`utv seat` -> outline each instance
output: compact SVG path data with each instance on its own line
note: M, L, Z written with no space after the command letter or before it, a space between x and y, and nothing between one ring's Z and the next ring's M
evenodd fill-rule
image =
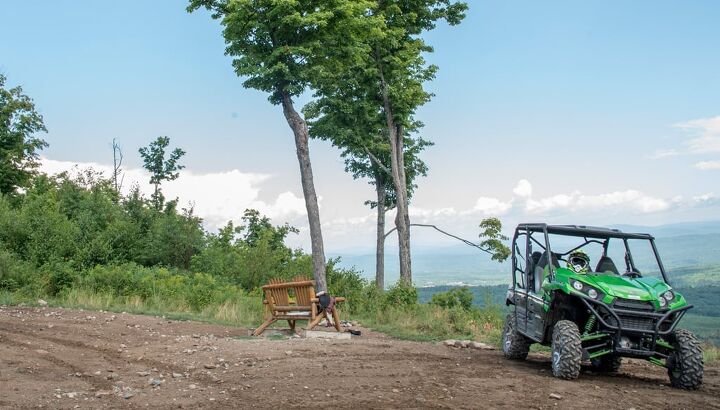
M528 262L528 267L527 271L528 275L528 282L530 287L532 291L537 291L539 288L536 281L537 275L537 268L539 261L541 257L541 253L535 250L531 255L531 256Z
M611 272L615 274L620 274L616 266L610 257L602 256L599 260L595 272L599 273L606 272Z
M542 286L542 283L545 277L545 269L548 265L548 261L547 252L543 252L535 265L534 278L535 291L539 292ZM553 252L552 257L552 263L554 267L559 268L560 266L556 255ZM533 252L533 261L535 258L535 254L540 252Z

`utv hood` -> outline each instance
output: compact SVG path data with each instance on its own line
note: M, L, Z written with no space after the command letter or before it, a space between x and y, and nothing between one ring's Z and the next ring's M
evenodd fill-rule
M620 298L647 301L651 301L659 299L663 293L671 288L664 282L654 278L636 278L634 279L611 274L596 274L590 273L577 278L600 291L606 295Z

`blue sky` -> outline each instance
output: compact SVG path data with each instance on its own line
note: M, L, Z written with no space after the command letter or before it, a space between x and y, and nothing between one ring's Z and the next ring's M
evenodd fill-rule
M426 124L425 135L437 143L424 154L431 174L421 181L413 205L415 221L433 222L470 237L477 234L476 224L483 216L500 215L508 225L523 220L605 224L624 223L658 224L689 220L720 219L720 53L716 52L720 35L720 1L516 1L471 1L467 19L458 27L441 26L426 37L436 50L428 59L441 67L436 80L427 86L437 95L418 115ZM110 140L117 138L125 150L129 174L143 182L137 148L164 134L186 150L187 179L167 188L186 202L193 200L211 227L239 217L248 204L262 209L278 221L304 226L302 198L292 136L279 108L269 104L264 94L243 88L225 55L219 24L203 12L185 13L185 1L0 1L0 70L12 85L22 85L46 118L50 147L43 152L49 170L90 162L101 168L111 161ZM313 142L311 149L328 250L372 248L373 213L361 204L373 195L371 187L346 175L336 151L323 142ZM417 233L417 244L442 244L444 240L428 233ZM306 244L304 231L297 243Z

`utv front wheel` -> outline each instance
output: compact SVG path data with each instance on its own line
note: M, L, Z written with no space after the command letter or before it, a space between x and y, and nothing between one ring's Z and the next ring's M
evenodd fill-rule
M702 383L703 371L703 354L699 343L695 336L689 331L680 329L674 331L669 339L675 350L669 356L667 360L669 378L673 387L689 390L694 390L699 388Z
M509 314L506 318L502 335L502 347L505 358L516 360L524 360L528 355L530 344L524 336L517 332L516 322L516 318L514 314Z
M601 372L614 373L618 372L621 365L622 357L609 354L607 354L591 360L591 364L594 366L595 370Z
M579 376L581 365L582 351L580 333L576 324L567 320L561 320L556 323L553 330L552 341L552 368L554 376L563 379L575 379Z

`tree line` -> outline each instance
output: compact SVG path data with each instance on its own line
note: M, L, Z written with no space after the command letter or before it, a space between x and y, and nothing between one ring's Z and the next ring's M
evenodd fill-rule
M376 286L384 288L384 244L386 236L395 231L399 247L400 281L408 286L412 281L409 205L419 177L427 175L428 167L420 157L421 152L433 143L421 135L424 124L417 118L416 111L433 97L424 87L435 77L438 67L427 63L424 56L434 51L422 37L442 21L454 27L464 19L467 3L450 0L393 1L347 0L191 0L187 9L190 13L204 7L222 24L227 54L233 58L232 65L245 87L267 92L270 103L281 106L285 119L293 133L310 231L312 267L318 290L326 290L326 260L309 147L309 138L327 140L339 149L347 170L356 178L367 178L377 194L365 203L376 210ZM0 150L0 154L15 153L0 165L0 192L11 197L29 185L38 159L37 152L47 144L35 135L46 130L30 99L16 88L3 92L3 143L13 146L13 150ZM177 212L177 200L167 202L161 191L162 182L175 180L184 166L179 162L185 152L180 147L166 153L171 140L163 135L139 151L154 190L149 200L142 198L137 188L125 199L119 198L122 152L113 140L114 169L110 184L98 183L104 191L114 187L115 203L132 207L143 201L156 212L168 215ZM486 239L482 244L494 256L506 254L498 220L490 219L481 223ZM200 220L189 209L180 213L188 223L198 225ZM393 229L386 230L385 214L392 209L396 210ZM294 104L299 95L312 95L310 102L299 108ZM188 268L189 255L182 266Z

